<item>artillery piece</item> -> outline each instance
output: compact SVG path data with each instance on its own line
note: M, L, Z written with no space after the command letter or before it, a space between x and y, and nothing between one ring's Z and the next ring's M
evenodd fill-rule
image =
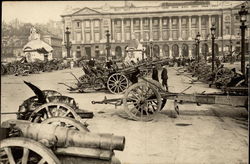
M108 134L92 133L81 128L74 128L81 126L81 123L75 121L75 127L64 127L48 123L32 123L28 121L20 120L9 120L2 123L1 128L1 133L0 158L0 162L4 164L11 163L20 163L24 164L31 163L66 164L111 164L120 164L120 161L115 157L114 150L124 151L125 143L125 136L116 136L112 134Z
M123 108L130 118L136 120L144 121L148 121L152 120L157 113L162 110L166 103L168 99L174 100L174 108L179 115L179 108L177 103L179 102L181 103L185 102L203 104L219 104L226 105L241 106L248 107L248 92L247 88L243 88L240 92L235 88L228 88L223 92L204 94L206 93L194 94L187 94L183 93L185 90L180 93L176 93L165 91L160 83L151 79L142 78L143 82L136 83L128 88L124 94L123 98L111 99L105 99L102 101L92 101L92 104L106 104L123 105Z
M78 79L75 75L71 73L75 78L77 81L76 86L78 87L72 87L64 83L58 83L64 85L68 87L68 90L72 91L76 91L77 90L81 92L83 92L88 89L90 88L96 90L104 89L108 89L110 92L115 94L122 93L127 89L130 85L138 82L138 77L141 77L145 75L145 72L152 70L152 67L156 65L166 65L170 62L168 58L167 59L163 59L154 61L145 61L141 63L133 65L129 67L124 68L124 67L120 68L117 66L113 69L108 69L98 70L94 70L94 68L90 68L87 66L83 66L83 70L85 74Z
M24 83L30 87L36 95L29 98L24 101L19 107L19 108L18 112L14 113L14 114L17 114L17 119L24 120L28 120L32 122L42 122L47 119L53 117L70 117L75 119L81 121L82 118L93 118L93 112L90 112L85 110L79 109L78 105L72 97L64 96L60 93L56 91L52 90L41 90L36 86L31 83L24 81ZM3 114L13 114L13 113L0 113Z

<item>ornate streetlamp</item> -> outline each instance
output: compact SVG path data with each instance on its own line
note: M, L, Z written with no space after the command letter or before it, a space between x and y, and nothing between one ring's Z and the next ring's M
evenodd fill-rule
M154 42L150 41L150 58L152 61L153 57L153 43Z
M199 64L199 49L200 37L200 33L198 32L195 39L196 45L197 46L196 49L196 58L198 59L196 59Z
M107 60L109 58L110 54L110 48L111 50L110 41L110 34L108 29L106 32L107 41L106 45L107 55Z
M66 41L65 46L67 50L67 58L70 58L70 50L72 46L72 44L69 39L69 36L71 32L70 32L68 27L66 27L66 33L65 31L66 37Z
M212 46L212 73L214 70L214 62L215 58L214 49L214 45L215 35L215 31L216 29L214 23L210 29L211 31Z
M239 11L241 26L240 25L241 31L241 71L243 74L244 76L245 74L245 34L246 24L245 26L246 19L248 12L246 9L244 3L241 7L241 10Z

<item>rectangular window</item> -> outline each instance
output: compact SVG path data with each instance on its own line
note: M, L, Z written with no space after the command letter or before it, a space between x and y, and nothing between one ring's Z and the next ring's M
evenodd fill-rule
M99 20L95 20L94 23L94 27L99 27Z
M148 19L144 19L143 23L145 27L146 26L149 26L149 20Z
M90 33L85 33L86 42L90 42L91 38L91 37Z
M167 40L168 38L168 31L163 31L163 40Z
M121 39L121 33L116 33L117 35L116 36L116 40L120 41Z
M182 32L181 36L183 40L187 40L188 39L187 30L182 30Z
M159 40L159 35L158 31L154 31L153 34L153 40Z
M125 26L130 26L130 20L126 20L125 22Z
M149 32L148 31L144 31L144 36L143 40L148 41L149 41L150 37L149 36Z
M178 38L178 31L174 30L173 32L172 30L173 40L177 40Z
M90 21L85 21L85 27L90 27Z
M76 40L77 42L81 41L81 33L76 33Z
M128 31L126 34L126 40L130 40L130 33Z
M94 33L95 41L95 42L99 42L100 40L100 34L98 33Z
M197 22L196 18L192 18L191 21L193 25L196 25Z
M120 26L121 26L121 22L122 21L118 20L116 22L115 20L115 25Z
M163 19L163 25L166 26L168 25L168 23L167 19Z
M153 25L156 26L158 25L158 19L154 19L153 21Z
M76 22L76 27L78 28L82 27L80 25L80 22Z
M186 25L187 23L187 19L186 18L182 18L182 25Z
M135 20L135 26L139 26L140 24L139 25L139 20Z
M177 25L177 19L172 19L172 23L173 25Z
M206 18L202 18L201 21L201 25L206 25L206 21L207 23Z

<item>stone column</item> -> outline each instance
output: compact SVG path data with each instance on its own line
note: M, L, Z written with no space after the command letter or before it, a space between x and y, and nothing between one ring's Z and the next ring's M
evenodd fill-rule
M112 33L111 37L112 35L111 39L112 37L111 41L114 42L115 40L115 34L114 21L116 20L113 19L111 20L112 24L112 32L111 35Z
M143 18L140 18L140 33L141 37L140 40L142 43L143 39Z
M202 38L201 27L201 16L199 14L199 22L198 20L199 25L198 29L200 30L198 30L201 36L200 38Z
M150 17L150 41L153 41L153 35L152 26L153 28L152 23L152 17Z
M193 57L192 56L192 51L190 47L189 48L189 58Z
M94 20L90 20L91 32L91 43L94 43Z
M82 43L85 43L85 37L84 24L84 19L82 22Z
M188 40L192 40L192 33L191 20L191 16L189 16L189 21L188 19L189 27L189 35Z
M132 40L133 30L134 32L133 27L133 18L130 19L131 24L130 22L131 26L131 38Z
M181 45L177 45L179 46L179 57L182 57L182 46Z
M218 15L219 21L219 28L218 26L219 37L217 38L221 39L222 35L221 30L222 25L221 27L221 15ZM216 28L216 30L217 30L217 29Z
M162 17L159 17L159 23L160 29L159 36L159 40L162 41Z
M172 53L172 45L170 45L169 48L169 57L170 59L173 58Z
M172 40L172 19L173 18L169 17L169 36L170 34L169 40ZM171 51L172 51L172 50L171 49ZM171 54L172 56L172 53Z
M124 42L125 38L124 35L124 20L125 19L121 18L121 42Z
M178 17L179 21L179 36L178 40L182 40L182 28L181 25L182 27L181 20L182 19L181 16Z

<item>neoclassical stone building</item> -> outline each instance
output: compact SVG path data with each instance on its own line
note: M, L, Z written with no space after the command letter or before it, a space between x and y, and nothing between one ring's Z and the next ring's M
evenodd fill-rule
M216 55L221 55L226 53L230 50L240 49L240 18L238 14L241 4L239 1L238 4L227 2L222 2L219 4L213 4L208 1L184 2L173 2L163 2L158 6L136 6L126 3L121 7L113 7L106 4L99 8L91 8L85 7L72 10L60 16L63 20L64 37L63 43L65 40L65 30L68 26L71 32L70 39L72 43L72 52L77 57L85 56L89 57L97 57L106 53L106 30L109 30L111 35L111 54L119 58L125 54L125 49L133 33L139 41L149 50L150 45L153 47L153 55L173 57L188 57L195 56L196 48L194 39L199 31L201 35L199 54L208 55L211 51L211 42L210 27L215 23L216 29L215 51ZM249 38L250 32L249 27L246 29L247 43L247 50L249 53ZM249 14L246 22L250 22Z

